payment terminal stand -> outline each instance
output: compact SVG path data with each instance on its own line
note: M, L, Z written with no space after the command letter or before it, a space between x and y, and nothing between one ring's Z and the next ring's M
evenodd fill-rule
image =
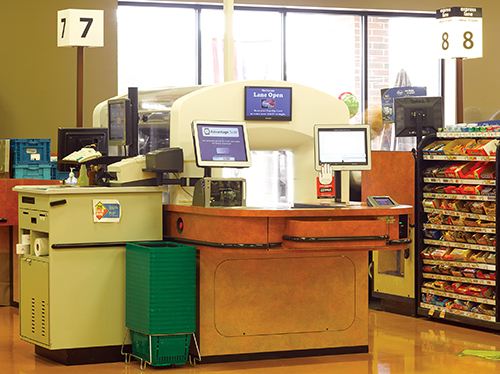
M335 187L335 203L346 204L349 202L350 198L349 187L350 189L349 182L349 171L334 171L335 181L334 179Z
M193 206L212 207L246 207L246 181L242 178L227 178L211 177L211 168L204 168L204 177L198 180L195 185L193 199Z

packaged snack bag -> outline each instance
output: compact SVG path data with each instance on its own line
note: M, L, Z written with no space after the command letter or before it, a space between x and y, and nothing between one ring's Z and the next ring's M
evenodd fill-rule
M470 209L472 213L479 214L485 214L484 208L484 204L483 202L475 201L477 202L472 202L471 206L470 204Z
M489 297L493 294L493 290L491 286L481 285L470 285L470 286L467 291L467 294L471 296L488 298Z
M495 196L496 194L496 189L494 187L490 186L483 186L485 187L481 190L481 194L483 195L490 196Z
M483 203L483 208L485 212L486 215L496 216L496 203L494 202L487 201Z
M424 238L429 239L435 240L439 240L441 236L441 231L439 230L423 230L423 232Z
M472 252L470 249L460 248L454 248L450 254L454 261L461 261L465 262L469 260L469 258L472 254Z
M467 303L463 301L458 299L455 299L452 307L455 309L460 310L467 310L468 308L466 304Z
M476 276L477 270L475 269L469 268L465 268L463 271L464 276L470 278L476 278Z

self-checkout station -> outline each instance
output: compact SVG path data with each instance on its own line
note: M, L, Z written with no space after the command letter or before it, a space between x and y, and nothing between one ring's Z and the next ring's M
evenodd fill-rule
M124 249L117 241L166 240L195 245L198 253L197 336L202 363L238 357L264 357L271 352L296 355L368 352L368 251L405 249L408 245L408 219L413 207L385 204L379 197L377 206L348 202L346 188L336 187L336 199L318 199L318 183L328 185L333 180L346 182L348 170L370 170L370 131L367 125L349 125L349 110L342 101L313 88L288 82L259 80L230 82L204 87L169 88L138 93L137 99L118 96L95 107L93 127L80 131L60 129L60 147L72 142L74 149L65 149L67 155L80 149L83 131L102 157L86 160L92 164L107 163L107 175L98 177L98 181L110 184L93 187L69 186L39 189L19 188L20 214L20 235L45 240L48 250L46 258L25 254L21 277L27 279L33 270L26 262L50 264L47 294L51 301L50 336L41 339L22 327L22 338L35 344L37 353L51 357L51 351L122 346L124 333ZM251 151L285 151L293 152L294 206L286 208L264 208L245 206L247 184L243 178L223 178L222 169L252 167ZM72 234L72 224L66 218L72 212L85 212L87 203L99 207L88 220L83 213L71 214L86 235L99 242L99 249ZM118 205L119 216L112 222L99 222L106 204ZM90 279L78 270L82 263L98 268L103 276ZM70 317L81 309L92 309L74 326ZM22 313L22 325L29 326L30 314ZM73 294L76 288L79 294L68 303L68 293ZM104 305L102 292L113 295ZM62 166L78 162L60 160ZM168 186L168 203L165 202L165 186ZM97 330L101 332L90 337L87 332ZM66 281L75 278L79 286ZM111 247L100 248L110 240ZM61 234L50 233L53 227Z
M294 203L327 203L326 198L318 201L317 182L318 176L324 184L331 184L335 172L337 179L337 202L349 202L349 170L370 170L370 133L368 125L349 125L348 109L340 100L312 88L287 82L271 81L248 81L244 82L233 82L183 91L177 88L142 92L139 99L139 118L147 118L154 113L163 113L162 118L168 118L165 131L169 141L169 148L176 148L183 151L184 173L178 174L180 187L171 189L170 201L176 204L191 201L193 192L186 192L200 177L216 178L219 184L222 173L221 169L227 167L241 168L251 166L250 151L292 151L294 158ZM107 102L99 105L94 112L94 127L111 129L117 124L110 119L111 105ZM124 183L132 179L123 175L126 162L137 164L135 159L108 167L114 174L120 176ZM221 127L232 128L237 136L220 130ZM147 120L139 127L148 128ZM328 142L337 142L335 146L329 147ZM240 152L237 156L227 152ZM212 184L199 182L205 186ZM333 198L334 192L327 196Z

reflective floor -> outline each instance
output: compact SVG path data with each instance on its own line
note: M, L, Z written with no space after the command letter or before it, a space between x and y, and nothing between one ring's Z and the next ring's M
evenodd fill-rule
M414 318L378 311L370 310L369 315L370 353L359 354L245 362L241 363L208 364L192 367L188 365L171 368L153 367L147 366L143 373L159 373L163 371L170 373L241 373L250 374L273 373L281 374L334 373L378 374L395 373L442 373L459 374L500 373L500 361L493 361L475 357L459 357L458 354L464 350L500 351L500 335L431 321L425 318ZM19 339L19 317L17 308L7 307L0 307L0 374L56 374L60 373L69 374L105 374L122 373L137 374L141 373L139 361L132 361L128 366L123 362L104 364L73 366L65 366L35 355L33 345Z

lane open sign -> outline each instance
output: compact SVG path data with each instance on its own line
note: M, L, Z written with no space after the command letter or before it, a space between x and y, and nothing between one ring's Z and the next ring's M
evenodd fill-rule
M57 47L77 46L86 47L104 47L104 10L74 9L58 10L57 17Z
M482 17L482 8L472 7L450 7L436 10L436 16L438 23L438 41L439 58L481 58L483 54Z

